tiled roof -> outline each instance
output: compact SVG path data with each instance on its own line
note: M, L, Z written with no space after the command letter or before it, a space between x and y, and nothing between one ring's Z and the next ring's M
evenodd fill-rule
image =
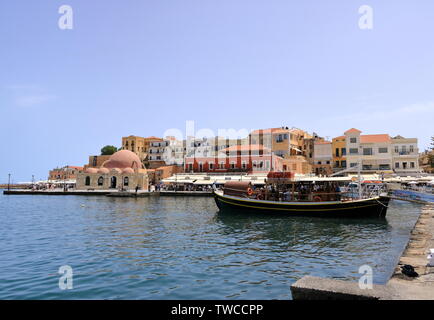
M222 150L223 152L242 151L247 151L252 150L250 151L262 150L268 152L270 151L270 149L263 146L264 145L256 144L253 144L249 145L237 145L231 146Z
M390 136L387 134L376 134L372 135L361 135L360 138L360 142L363 143L373 143L390 142L391 140Z
M353 128L350 129L346 131L345 130L345 134L350 133L361 133L361 131L357 129Z

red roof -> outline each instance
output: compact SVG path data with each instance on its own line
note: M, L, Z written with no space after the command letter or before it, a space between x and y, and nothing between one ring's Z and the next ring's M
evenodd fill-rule
M363 132L359 130L354 128L352 128L344 132L345 134L350 133L359 133Z
M262 150L268 152L270 151L270 149L263 146L264 145L256 144L253 144L249 145L237 145L231 146L222 150L224 152L243 151L247 151L252 150L250 151Z
M331 144L331 142L329 141L315 141L314 144L318 145Z
M372 135L361 135L360 138L360 142L363 143L373 143L390 142L391 139L389 135L387 134L376 134Z

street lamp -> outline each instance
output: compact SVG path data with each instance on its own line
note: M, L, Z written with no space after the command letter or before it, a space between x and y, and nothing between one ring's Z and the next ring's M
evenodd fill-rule
M8 192L10 189L10 179L11 175L9 172L8 177Z

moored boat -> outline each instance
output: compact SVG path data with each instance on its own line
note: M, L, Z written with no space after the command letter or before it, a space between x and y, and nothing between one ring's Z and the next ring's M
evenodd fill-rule
M293 215L307 215L325 217L337 216L346 218L359 217L385 217L390 199L386 194L380 194L356 198L346 196L344 192L314 192L311 190L303 190L298 187L296 182L282 181L279 182L287 187L280 192L272 187L268 190L274 190L268 193L262 189L260 190L253 190L249 182L228 182L223 189L214 191L214 196L216 204L221 211L237 211L249 213L278 214Z

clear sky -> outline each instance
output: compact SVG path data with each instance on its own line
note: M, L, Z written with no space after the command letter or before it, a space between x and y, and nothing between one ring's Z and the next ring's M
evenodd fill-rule
M14 182L30 181L33 174L36 179L46 179L50 168L66 165L83 165L106 144L120 146L122 135L161 136L169 127L185 131L185 120L194 120L196 128L251 129L284 126L295 126L331 138L352 127L362 130L364 134L383 133L418 138L420 150L428 147L430 136L434 135L434 0L382 0L266 0L129 0L119 1L97 0L28 1L20 0L1 0L0 5L0 105L1 133L0 182L6 181L9 172ZM73 30L62 30L58 27L59 7L66 4L73 8ZM366 4L373 8L373 30L359 29L359 7Z

